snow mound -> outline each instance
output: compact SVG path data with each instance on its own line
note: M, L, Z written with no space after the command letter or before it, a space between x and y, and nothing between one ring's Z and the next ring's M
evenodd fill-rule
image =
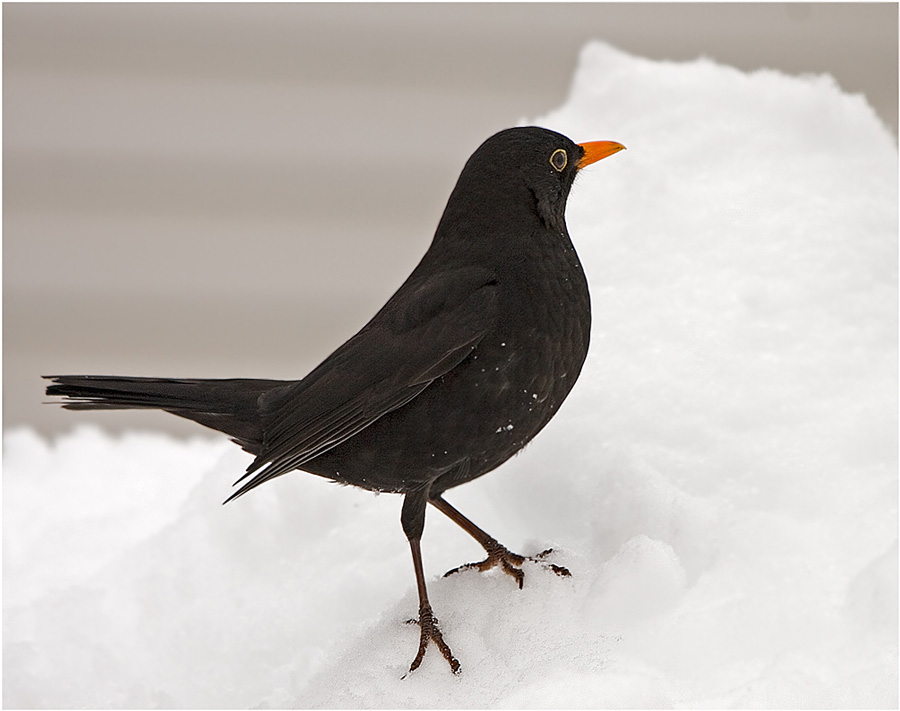
M583 172L571 195L567 221L591 282L594 310L593 346L579 384L558 416L525 452L493 474L450 493L448 500L512 549L530 555L553 545L551 560L573 571L568 579L530 562L522 591L502 573L437 575L482 553L454 524L430 511L422 548L434 610L463 670L456 678L433 648L418 671L402 680L417 645L415 585L396 496L375 496L298 474L284 477L226 507L219 506L249 458L222 439L181 441L141 433L114 439L97 430L79 429L48 444L24 429L6 433L4 444L4 705L19 707L897 707L897 399L897 146L862 97L845 95L829 77L791 77L767 70L748 74L707 61L649 62L596 42L584 48L568 102L535 122L583 141L612 138L629 150Z

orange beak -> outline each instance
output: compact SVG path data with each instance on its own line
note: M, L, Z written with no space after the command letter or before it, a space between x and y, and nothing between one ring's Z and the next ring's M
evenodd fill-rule
M587 166L622 150L625 150L625 146L619 143L612 141L596 141L578 144L585 151L583 156L578 162L577 167L578 171Z

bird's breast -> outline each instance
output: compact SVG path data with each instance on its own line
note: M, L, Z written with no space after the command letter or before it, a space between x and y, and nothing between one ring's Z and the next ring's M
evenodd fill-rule
M477 423L483 451L477 454L484 467L495 466L520 449L553 417L575 383L587 354L591 322L590 301L586 279L573 249L561 250L502 270L500 307L496 329L487 334L461 367L446 376L445 386L469 390L472 394L468 414Z

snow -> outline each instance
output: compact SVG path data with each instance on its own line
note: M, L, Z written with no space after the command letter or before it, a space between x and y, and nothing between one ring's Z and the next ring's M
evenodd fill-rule
M283 477L230 505L219 506L250 457L220 438L177 439L144 432L115 437L83 426L48 443L27 429L8 431L4 440L4 705L18 707L897 707L898 636L897 453L897 147L862 96L845 95L829 77L740 72L707 60L679 63L647 61L596 42L584 48L567 103L552 114L532 120L582 141L611 138L629 150L584 171L570 196L568 223L591 282L594 311L593 347L580 381L559 415L525 452L489 476L448 493L448 500L512 549L529 555L554 546L549 560L573 571L570 579L528 562L523 590L499 571L438 577L447 569L481 557L482 550L451 522L430 510L422 547L433 607L463 670L456 678L433 647L419 670L403 679L417 645L415 584L408 548L399 525L400 498L369 494L299 474Z

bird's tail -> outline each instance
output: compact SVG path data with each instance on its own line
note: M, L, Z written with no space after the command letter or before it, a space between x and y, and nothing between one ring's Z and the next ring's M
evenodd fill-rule
M72 410L134 409L159 409L194 421L227 434L248 451L256 454L262 439L261 406L265 395L290 385L291 381L244 379L180 379L79 375L58 376L42 376L54 383L47 387L46 395L63 397L62 407Z

